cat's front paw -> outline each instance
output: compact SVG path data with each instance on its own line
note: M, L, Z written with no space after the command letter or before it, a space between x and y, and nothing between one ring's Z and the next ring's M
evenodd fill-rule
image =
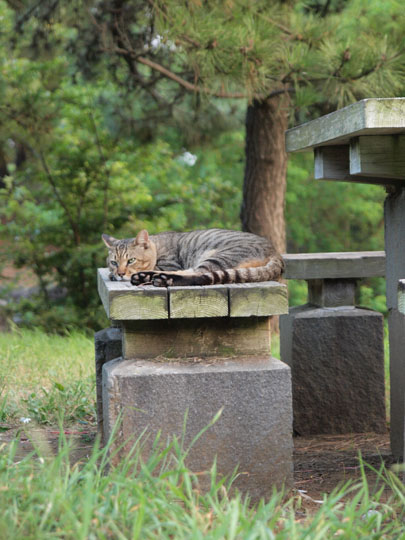
M152 284L156 287L183 286L192 285L192 280L190 276L180 274L172 273L161 273L155 274L152 278Z
M147 271L149 272L138 272L132 275L130 281L132 285L137 286L147 284L152 284L152 278L155 274L155 272L151 271Z
M152 284L156 287L167 287L173 285L173 278L169 274L165 274L161 273L162 274L155 274L152 278Z

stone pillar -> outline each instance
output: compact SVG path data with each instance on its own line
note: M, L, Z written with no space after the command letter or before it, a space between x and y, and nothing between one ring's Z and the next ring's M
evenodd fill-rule
M281 359L291 367L292 373L294 431L299 435L374 431L383 433L386 429L384 387L383 317L380 313L354 307L355 279L309 279L308 283L309 303L303 306L291 308L288 315L280 316Z
M275 283L158 289L151 287L135 288L119 282L109 282L105 270L99 270L99 292L110 318L119 318L122 334L122 357L102 364L102 395L102 427L105 441L117 429L111 448L115 461L125 456L136 439L144 434L140 450L145 460L150 455L155 438L159 435L162 447L174 436L183 441L185 451L200 433L204 431L187 455L186 464L193 472L197 472L201 489L209 489L209 471L216 458L218 476L231 476L237 467L239 475L233 486L250 495L252 500L270 496L274 487L292 487L292 405L290 368L270 355L270 314L286 313L288 306L285 285ZM218 420L210 425L219 412Z
M405 391L405 315L398 310L398 280L405 278L405 249L402 244L405 237L405 190L397 187L386 199L384 208L385 220L386 273L386 288L388 315L390 359L390 374L391 386L390 395L391 405L390 409L391 441L392 454L397 458L402 458L404 451L404 433L405 411L404 399Z

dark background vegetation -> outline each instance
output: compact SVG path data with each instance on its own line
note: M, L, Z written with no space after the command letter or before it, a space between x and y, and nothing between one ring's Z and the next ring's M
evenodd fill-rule
M133 236L142 227L152 232L212 227L241 228L240 207L245 229L251 230L248 217L255 216L267 228L257 232L271 237L275 230L286 232L284 243L288 252L383 250L383 187L314 182L312 155L290 155L285 185L284 153L271 144L264 159L247 153L247 148L259 146L263 123L254 133L245 129L245 120L268 113L267 135L279 145L285 126L297 124L364 97L402 95L404 86L403 7L396 1L252 2L157 2L117 1L80 2L0 0L0 265L24 268L27 284L37 283L34 294L9 302L16 280L2 278L1 293L6 314L21 325L42 327L51 332L75 328L95 330L107 324L96 290L96 268L104 265L105 249L100 239L102 231L118 237ZM383 311L385 307L383 280L363 284L358 302ZM278 191L277 208L285 208L285 227L282 214L274 223L258 203ZM305 284L291 284L292 303L305 302ZM261 177L267 181L257 200L249 199Z

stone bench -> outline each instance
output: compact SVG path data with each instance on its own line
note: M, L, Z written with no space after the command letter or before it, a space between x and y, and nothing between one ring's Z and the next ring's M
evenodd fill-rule
M306 305L290 308L289 314L280 317L280 358L292 368L294 430L299 434L365 432L369 431L386 432L384 378L383 315L374 311L355 307L356 280L366 277L385 276L385 252L351 252L346 253L322 253L285 255L286 267L285 277L289 279L305 279L308 284L308 301Z
M292 484L292 418L290 368L270 355L270 316L288 313L287 286L274 282L210 286L206 287L134 287L127 282L110 282L106 268L98 270L98 289L107 315L117 327L101 331L96 336L96 363L99 424L105 440L109 437L119 417L121 422L112 450L129 441L118 453L118 459L145 429L147 434L142 451L148 453L158 432L162 443L174 435L181 439L186 417L185 449L222 409L220 417L197 441L187 458L187 465L196 472L208 471L216 456L218 474L230 476L237 466L241 474L234 485L255 499L270 495L273 487ZM209 484L209 474L199 476L203 487Z
M368 183L385 186L387 193L384 205L385 243L386 263L386 297L387 301L390 357L390 427L391 449L394 456L401 459L404 454L405 424L405 402L404 398L405 380L405 334L403 330L403 314L399 312L397 294L398 280L403 279L405 275L405 252L401 240L405 234L405 98L373 98L365 99L324 116L286 131L286 148L288 152L314 151L315 163L315 178L319 181L336 181Z

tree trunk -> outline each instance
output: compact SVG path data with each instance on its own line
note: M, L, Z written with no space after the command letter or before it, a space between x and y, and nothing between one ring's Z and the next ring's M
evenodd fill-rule
M5 185L4 179L8 174L8 169L6 160L4 155L1 149L0 150L0 189L5 189L6 187L6 183Z
M247 108L246 125L246 142L245 151L246 159L241 217L243 230L263 236L269 239L280 253L285 252L286 246L285 222L284 215L286 180L287 157L285 149L285 133L288 121L288 103L286 97L282 95L278 95L263 101L256 100Z

